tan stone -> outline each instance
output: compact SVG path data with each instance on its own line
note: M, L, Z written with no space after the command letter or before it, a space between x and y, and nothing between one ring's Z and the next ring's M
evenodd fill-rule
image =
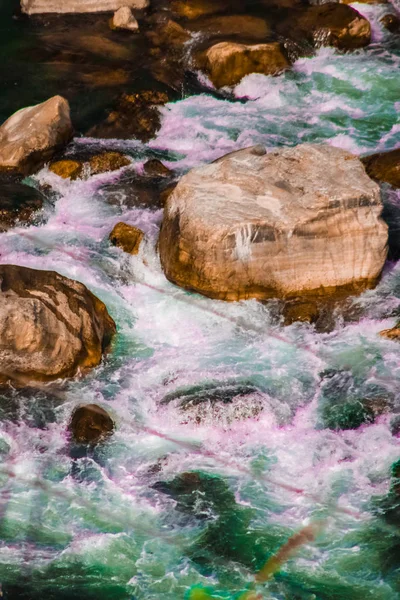
M289 67L289 62L282 52L281 45L277 43L251 45L239 44L228 42L222 42L212 46L206 53L206 69L213 84L218 88L226 86L232 86L238 84L244 76L253 73L261 73L267 75L275 75Z
M304 144L261 155L259 147L229 155L220 161L192 170L183 177L167 200L159 242L161 263L168 279L183 287L214 298L236 300L245 298L296 297L360 291L376 283L386 258L388 233L386 224L380 218L382 207L379 187L367 176L360 160L342 149L324 145Z
M133 32L139 32L139 25L137 21L132 12L131 8L127 6L123 6L115 12L111 21L111 28L117 30L127 30Z
M385 330L384 330L380 332L380 336L391 340L398 341L400 340L400 328L398 324L392 328Z
M364 157L362 160L365 166L367 172L370 177L380 182L388 183L396 188L400 188L400 148L394 150Z
M140 245L144 237L144 233L139 229L133 226L131 226L122 222L118 222L114 227L109 237L111 243L128 253L134 255L138 254Z
M80 13L103 12L113 12L124 6L139 10L146 9L149 5L149 0L21 0L21 6L22 12L29 14L46 13Z
M98 365L115 332L115 323L108 313L105 305L82 284L50 271L41 271L13 265L0 265L0 386L9 382L18 387L37 382L49 381L72 376Z
M83 172L83 165L80 161L65 159L58 161L54 162L49 165L49 170L59 176L65 179L69 179L74 180L80 178Z
M118 152L105 152L98 155L93 156L89 161L89 165L91 174L95 175L111 171L118 170L122 168L131 164L130 159L124 155Z
M70 111L68 102L60 96L56 96L41 104L19 110L6 121L0 128L0 170L15 171L24 174L30 174L42 167L54 154L58 150L65 146L71 139L73 132L70 116Z

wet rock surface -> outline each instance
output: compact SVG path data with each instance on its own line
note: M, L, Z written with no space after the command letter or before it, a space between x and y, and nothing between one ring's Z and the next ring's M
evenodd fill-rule
M150 3L149 0L21 0L21 5L22 11L30 15L39 13L85 13L114 11L125 6L138 10L147 9Z
M17 226L28 224L31 222L35 214L42 209L44 200L42 194L36 189L12 179L4 180L0 179L0 232L6 231L10 228Z
M291 39L299 41L307 40L316 47L325 46L333 46L342 50L352 50L363 47L369 44L371 39L371 28L367 19L350 6L330 2L293 11L287 19L278 24L277 31Z
M68 430L74 442L81 444L96 444L106 439L113 433L115 426L112 419L105 409L95 404L88 404L77 408L73 413L72 417L68 426Z
M252 148L245 152L230 155L215 163L191 171L182 178L166 203L159 242L161 262L167 278L184 288L194 290L213 298L236 300L243 298L296 297L306 294L325 295L360 291L376 283L386 258L387 248L387 227L381 219L382 205L379 189L366 175L361 162L351 154L333 147L304 144L291 149L279 150L263 156L255 155ZM318 264L313 260L318 255Z
M0 384L13 383L17 388L36 381L45 382L76 375L98 365L109 346L116 329L114 321L110 317L104 304L82 284L50 271L41 271L13 265L0 265Z
M116 224L109 236L110 242L114 245L120 248L131 255L137 255L139 252L140 245L144 237L144 233L140 229L122 222Z
M396 188L400 188L400 148L390 151L376 154L364 157L362 160L369 176L377 181L387 183Z
M22 109L10 117L0 128L0 171L18 172L25 175L29 174L41 168L53 155L70 141L73 132L68 101L57 95L41 104Z

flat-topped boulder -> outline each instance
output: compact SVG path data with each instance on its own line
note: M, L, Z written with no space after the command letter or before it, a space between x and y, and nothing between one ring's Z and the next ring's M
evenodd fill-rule
M54 13L81 13L104 12L113 12L123 7L127 7L138 10L146 9L150 4L149 0L21 0L21 11L27 14Z
M0 171L18 172L25 175L33 173L51 159L55 152L63 148L72 139L73 131L70 115L70 110L68 102L60 96L56 96L40 104L19 110L0 126Z
M17 387L22 387L35 382L45 382L72 376L99 365L104 353L108 348L116 329L114 321L109 315L105 305L82 284L67 278L55 272L38 270L12 265L0 265L0 386L9 383Z
M382 205L379 186L368 177L360 160L344 150L326 145L303 144L293 148L285 148L264 155L259 146L228 155L211 164L194 169L184 176L167 200L159 242L161 262L167 278L181 287L218 299L237 300L249 298L296 297L307 295L328 295L340 292L356 292L376 284L386 258L388 234L387 226L381 219Z

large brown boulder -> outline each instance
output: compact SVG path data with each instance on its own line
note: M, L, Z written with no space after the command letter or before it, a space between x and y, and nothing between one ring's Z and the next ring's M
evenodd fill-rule
M41 271L13 265L0 265L0 386L9 382L17 386L23 386L29 383L50 381L75 375L99 364L103 354L107 349L116 330L114 321L108 313L105 305L82 284L50 271Z
M386 224L380 218L382 207L379 186L368 177L360 160L344 150L325 145L304 144L262 155L258 147L231 154L212 164L193 169L182 178L166 202L159 242L159 248L162 265L168 279L185 288L196 291L213 298L232 300L251 298L294 297L358 291L376 283L386 258L388 233Z
M394 150L368 156L362 159L367 172L370 177L378 181L387 183L396 188L400 188L400 148Z
M307 41L316 46L333 46L339 49L348 50L360 48L369 44L371 40L371 27L369 21L354 9L348 5L329 2L324 4L310 6L306 8L291 11L289 17L279 24L277 28L280 33L299 42Z
M281 44L276 42L274 43L250 45L230 42L221 42L208 49L205 55L205 60L206 70L213 84L218 88L226 86L232 86L238 84L244 76L253 73L261 73L267 75L275 75L289 67L289 62L282 50Z
M56 96L43 103L20 110L10 117L0 128L0 171L14 171L27 175L42 167L54 154L58 150L64 147L71 139L73 132L70 116L70 111L68 102L60 96Z
M216 15L191 21L186 25L187 29L193 32L201 33L203 38L208 37L216 38L221 37L225 38L225 41L231 37L245 39L246 41L259 42L265 41L270 32L269 25L264 19L249 15Z
M46 13L80 13L103 12L108 12L115 11L124 6L138 10L146 9L149 5L149 0L21 0L21 6L22 12L29 14Z
M170 9L179 16L189 19L195 19L203 16L220 13L230 8L231 0L172 0Z
M114 422L107 412L100 406L93 404L89 404L77 408L74 412L68 427L70 433L72 438L76 443L91 444L96 444L110 436L114 430Z

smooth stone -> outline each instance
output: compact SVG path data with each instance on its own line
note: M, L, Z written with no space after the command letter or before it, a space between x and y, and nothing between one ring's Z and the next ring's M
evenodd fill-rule
M68 429L73 439L76 443L91 444L96 444L108 437L113 433L115 426L113 421L107 412L99 406L94 404L89 404L77 408L73 413Z
M201 33L203 37L236 37L244 37L246 41L261 42L265 41L270 33L270 28L267 22L261 18L248 15L219 15L199 19L190 22L186 25L189 31Z
M0 386L9 383L17 387L22 387L35 382L46 382L74 376L98 365L109 346L116 329L115 323L108 313L106 306L81 283L67 278L55 272L38 270L12 265L0 265Z
M139 252L140 245L144 237L144 233L140 229L122 222L115 225L109 236L109 239L112 244L120 248L131 255L137 255Z
M10 228L20 225L26 224L30 222L35 213L41 209L43 205L43 198L39 191L31 187L15 181L2 182L0 179L0 232L6 231Z
M230 0L172 0L171 5L171 10L181 17L189 19L196 19L203 16L215 14L222 12L230 8Z
M28 175L39 169L52 158L55 152L63 148L72 138L73 130L70 115L70 110L68 102L60 96L56 96L38 105L19 110L6 121L0 128L0 171L10 171Z
M226 86L233 86L239 83L243 77L252 73L260 73L266 75L276 75L287 69L290 65L288 60L283 53L281 43L255 44L257 45L241 44L230 42L221 42L212 46L205 52L205 69L215 87L220 88Z
M368 177L360 160L342 149L320 144L305 144L292 148L284 148L259 157L253 149L230 155L212 164L193 169L182 178L166 202L159 241L161 263L168 279L186 289L196 291L212 298L231 300L254 298L321 296L359 292L376 284L387 256L388 228L381 218L382 207L379 186Z
M362 161L369 176L376 181L388 183L395 188L400 188L400 148L386 152L370 155L362 158Z
M28 15L44 13L81 13L104 12L112 12L117 10L122 7L127 6L136 10L142 10L148 8L150 4L149 0L21 0L21 10Z
M139 25L131 10L130 6L123 6L115 12L111 21L111 28L117 30L125 30L137 33L139 30Z

